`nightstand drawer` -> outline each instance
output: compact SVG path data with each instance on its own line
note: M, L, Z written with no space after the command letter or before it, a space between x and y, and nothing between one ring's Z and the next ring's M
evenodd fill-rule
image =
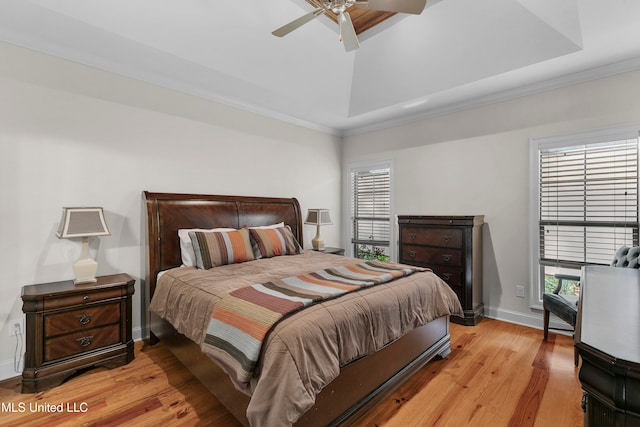
M458 267L462 267L462 254L460 250L443 248L437 248L409 245L403 245L401 248L401 258L404 262L425 264L429 266L434 265L445 265Z
M96 291L89 291L63 296L58 296L55 298L48 298L44 299L44 310L50 310L60 308L68 307L95 302L107 300L113 298L120 298L122 295L122 290L118 288L113 288L109 289L105 289Z
M114 303L92 306L75 310L44 316L44 336L48 338L81 330L86 330L88 329L120 322L121 315L120 310L120 302Z
M44 353L44 361L48 362L85 352L110 345L116 344L121 341L120 332L120 324L108 326L81 331L45 340Z
M440 247L461 248L463 240L463 231L460 229L432 228L426 229L423 227L403 226L401 232L401 236L403 244L436 246Z

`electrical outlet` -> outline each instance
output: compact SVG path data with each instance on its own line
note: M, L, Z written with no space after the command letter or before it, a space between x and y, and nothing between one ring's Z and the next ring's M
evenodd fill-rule
M14 336L18 334L24 334L24 326L23 319L13 319L8 322L7 326L8 332L8 336Z
M525 287L523 286L516 286L516 297L524 298L525 296Z

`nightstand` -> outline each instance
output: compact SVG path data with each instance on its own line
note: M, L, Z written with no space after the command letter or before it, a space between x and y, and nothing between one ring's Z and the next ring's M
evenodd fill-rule
M97 366L113 368L127 364L134 358L134 349L132 337L132 298L135 280L125 273L98 277L95 283L75 285L72 280L24 286L22 290L23 311L26 315L26 348L24 369L22 377L22 393L39 392L58 385L81 369Z
M325 247L324 249L320 250L316 250L316 251L329 254L342 255L344 255L345 251L346 250L342 248L330 247Z

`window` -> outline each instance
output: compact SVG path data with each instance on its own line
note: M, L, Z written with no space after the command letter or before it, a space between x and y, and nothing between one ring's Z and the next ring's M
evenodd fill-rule
M370 165L350 169L351 219L351 235L352 253L356 258L391 260L391 168L389 163L380 165Z
M538 271L533 274L536 294L532 301L540 305L543 292L551 292L556 286L555 274L580 275L580 268L585 265L609 265L617 249L623 245L638 246L638 131L629 132L603 132L559 138L553 141L543 140L533 141L537 163L536 225L535 234L532 239L536 246L532 252L538 255L533 268ZM576 282L567 282L560 293L577 296L579 289Z

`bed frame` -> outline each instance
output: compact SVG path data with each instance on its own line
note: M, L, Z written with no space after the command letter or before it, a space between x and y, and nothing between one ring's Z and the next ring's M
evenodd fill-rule
M145 192L143 193L147 223L146 256L147 262L145 285L142 296L143 336L151 346L160 339L171 351L244 426L249 425L246 415L249 397L235 389L226 375L213 361L203 354L195 343L179 333L167 322L147 309L154 292L158 272L181 265L181 259L177 230L183 228L204 228L256 226L283 222L290 226L298 241L302 243L302 220L299 202L294 198L278 198L160 193ZM357 360L342 368L339 376L324 388L316 399L316 404L298 421L297 425L318 426L349 424L387 396L405 380L436 356L445 357L450 353L449 316L435 320L411 332L375 353Z

